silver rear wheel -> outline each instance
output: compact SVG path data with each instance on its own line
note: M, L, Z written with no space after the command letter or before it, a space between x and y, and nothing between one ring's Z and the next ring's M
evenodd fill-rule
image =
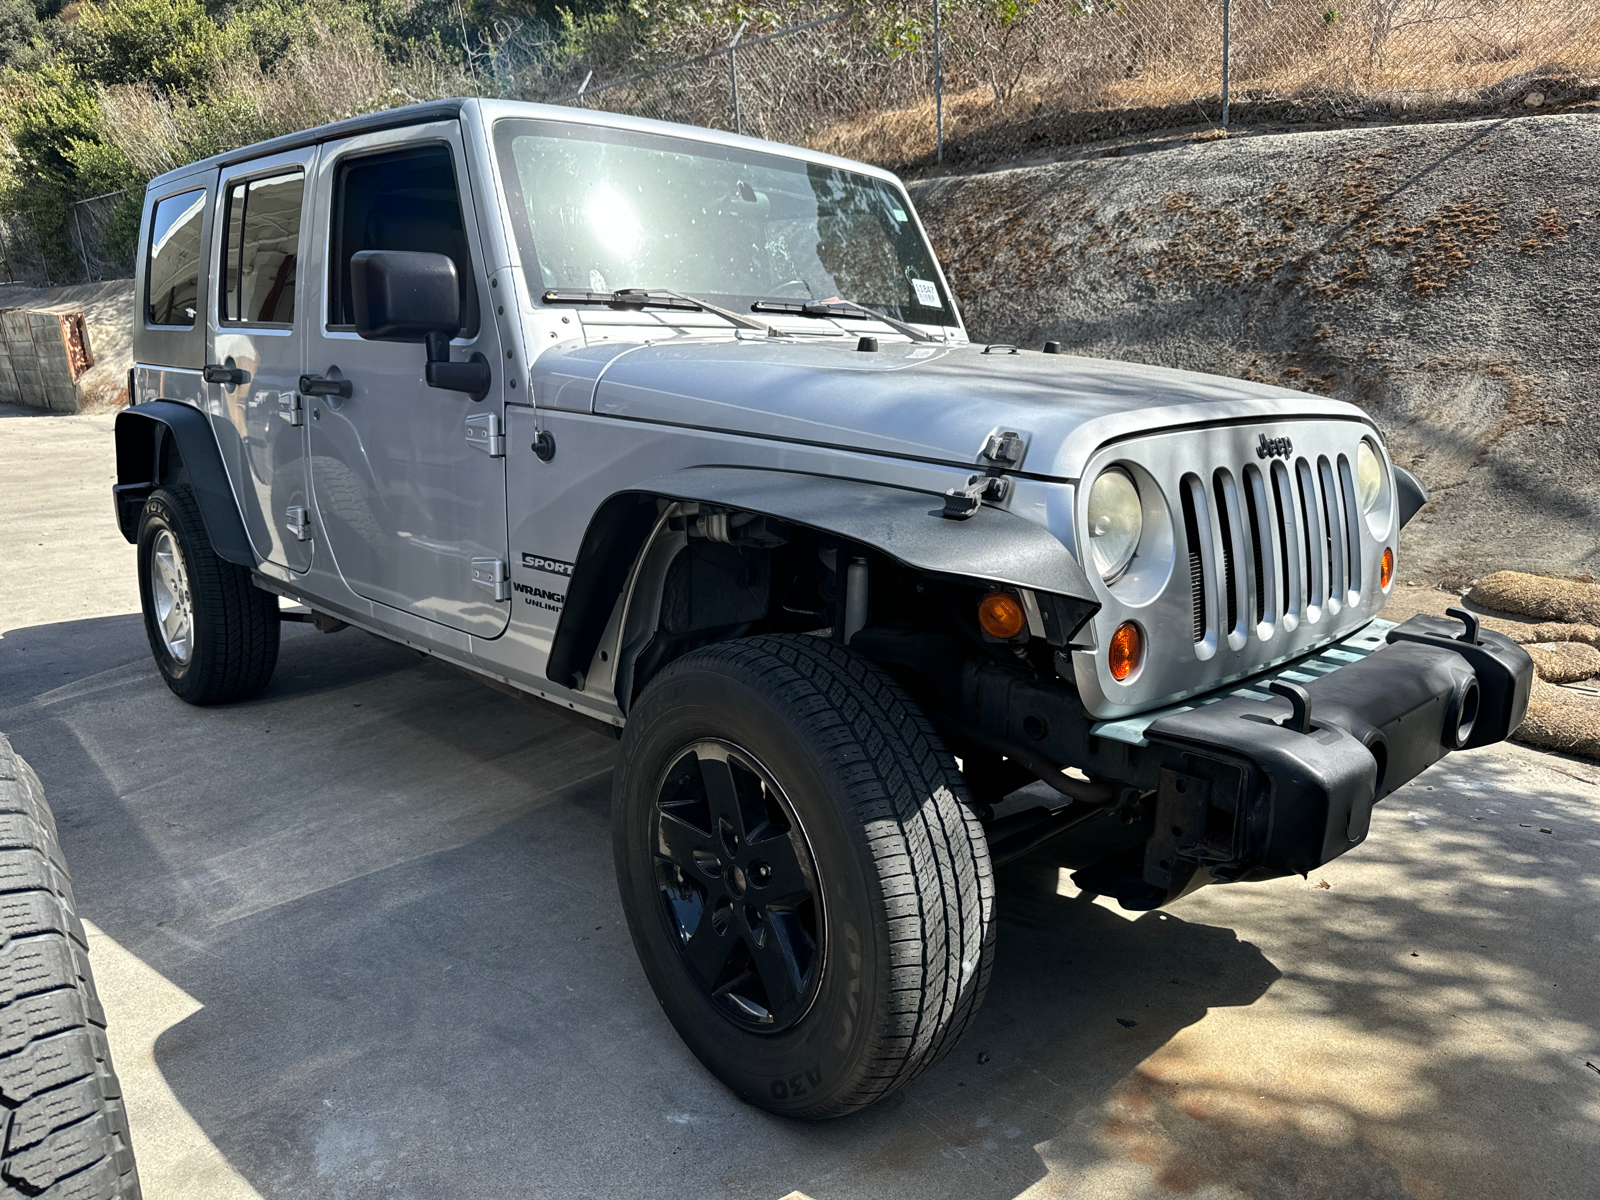
M182 552L170 530L162 529L156 537L150 558L150 583L158 630L167 651L177 663L187 663L193 649L193 616L190 586Z
M212 547L193 490L182 484L157 488L145 502L138 531L138 574L144 623L152 654L169 688L184 701L195 704L227 703L259 694L271 677L278 653L280 630L277 597L253 586L248 567L221 559Z

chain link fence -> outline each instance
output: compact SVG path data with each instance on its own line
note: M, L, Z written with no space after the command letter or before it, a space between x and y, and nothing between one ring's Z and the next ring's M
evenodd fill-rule
M805 145L901 169L944 159L947 145L961 158L1063 145L1201 120L1222 126L1245 111L1295 120L1342 119L1371 114L1424 115L1430 110L1486 111L1510 103L1545 104L1600 85L1600 5L1562 0L980 0L947 0L891 17L876 9L839 12L755 38L746 27L722 31L727 43L652 70L607 78L602 66L588 67L583 87L559 92L560 79L518 74L509 94L735 131Z
M1028 152L1177 126L1261 118L1306 121L1456 112L1461 115L1585 100L1600 107L1600 4L1570 0L936 0L924 4L831 11L778 30L707 23L686 27L650 61L620 64L566 59L548 25L501 23L468 37L467 80L480 94L551 102L733 131L907 170L944 160L966 166L1018 157ZM0 214L0 268L6 281L48 285L131 276L141 198L135 193L114 193L74 202L48 220L29 213Z
M39 224L33 213L0 213L0 269L5 283L19 283L45 286L50 283L50 262L39 235Z
M854 113L869 96L880 103L899 92L901 101L911 101L927 81L911 65L874 52L844 10L768 35L750 37L742 24L727 44L689 59L552 98L555 102L732 131L754 137L795 144L813 144L827 133L830 122Z
M140 213L141 195L119 191L70 202L63 213L45 214L30 212L0 213L0 279L7 283L42 287L132 277L134 266L134 250Z

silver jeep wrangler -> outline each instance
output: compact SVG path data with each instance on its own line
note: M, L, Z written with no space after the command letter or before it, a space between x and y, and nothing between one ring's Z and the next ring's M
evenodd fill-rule
M1373 804L1450 751L1502 740L1524 716L1533 670L1525 652L1467 615L1382 622L1401 527L1427 498L1355 406L1241 381L971 342L906 191L891 173L821 154L710 131L562 108L464 99L395 109L280 138L170 172L149 184L141 235L132 406L117 418L116 518L137 554L149 645L173 693L196 705L254 696L271 677L283 619L357 627L436 656L620 738L612 834L621 898L644 971L677 1031L710 1070L751 1103L798 1117L836 1116L878 1100L939 1060L973 1018L991 973L995 866L1066 834L1081 861L1076 886L1143 911L1201 886L1308 872L1364 840Z

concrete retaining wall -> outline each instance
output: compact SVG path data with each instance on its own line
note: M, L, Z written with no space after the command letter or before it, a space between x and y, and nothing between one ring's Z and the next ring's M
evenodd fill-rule
M116 407L126 402L127 377L131 364L132 280L114 280L101 283L46 289L0 284L0 403L18 404L47 411L68 413Z
M63 313L16 308L0 311L0 401L68 413L77 413L81 406L75 384L93 364L92 350L84 315L80 312Z

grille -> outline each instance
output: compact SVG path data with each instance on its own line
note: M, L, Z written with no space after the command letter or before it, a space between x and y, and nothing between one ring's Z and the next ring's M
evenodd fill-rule
M1212 637L1239 645L1253 630L1266 638L1281 625L1289 629L1358 601L1362 585L1357 499L1346 455L1247 463L1242 468L1218 467L1207 481L1194 474L1185 475L1180 485L1190 580L1193 640L1205 657L1217 647ZM1211 626L1215 617L1225 622L1218 629Z

